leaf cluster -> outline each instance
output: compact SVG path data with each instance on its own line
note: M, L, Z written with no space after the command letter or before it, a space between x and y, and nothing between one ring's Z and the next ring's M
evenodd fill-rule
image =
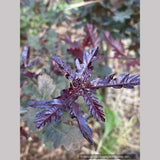
M69 36L65 36L65 38L61 38L64 42L70 46L68 47L73 47L67 49L67 52L75 57L80 59L82 62L83 56L83 50L87 48L98 46L103 46L102 43L102 39L103 37L98 35L97 28L92 25L93 24L86 23L84 27L84 33L83 37L81 44L78 43L78 41L72 41ZM122 58L128 60L128 58L126 54L125 55L125 50L122 43L121 39L115 39L111 34L109 31L105 31L103 34L107 45L111 46L114 53L114 57L112 58ZM139 64L139 58L133 58L133 61L132 59L126 62L127 67L135 66ZM106 58L108 56L100 55L99 56L97 59L97 63L98 62ZM106 67L108 67L107 65Z
M70 112L70 117L77 120L79 128L84 138L86 138L90 144L93 144L93 139L91 138L92 132L91 128L87 125L87 120L83 111L81 111L79 104L75 102L81 95L85 102L89 107L89 114L100 121L105 121L103 107L99 102L97 98L92 94L96 93L96 90L100 88L112 87L116 89L123 88L133 89L135 86L140 84L140 80L137 75L130 76L128 72L115 78L115 74L112 74L104 79L97 78L90 81L91 73L93 69L92 63L97 60L98 56L98 47L93 48L88 51L84 51L82 63L79 58L75 60L76 69L75 73L70 66L67 66L65 62L60 58L54 55L50 58L57 63L59 69L65 72L65 76L70 82L70 87L61 91L60 96L55 98L51 100L30 101L28 104L30 107L43 109L36 115L35 124L37 128L43 127L47 124L51 124L53 121L58 122L60 121L62 116L63 112Z

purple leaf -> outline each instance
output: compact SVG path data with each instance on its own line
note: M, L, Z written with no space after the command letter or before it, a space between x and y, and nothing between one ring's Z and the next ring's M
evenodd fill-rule
M99 41L101 40L100 36L97 35L97 28L96 27L94 28L92 24L86 23L84 29L84 31L86 34L82 44L83 48L83 49L87 46L91 47L95 47L98 46Z
M51 60L50 63L50 71L52 71L58 76L63 76L63 74L58 68L57 64L55 63L56 62Z
M98 46L99 41L101 40L100 36L97 35L97 30L96 26L94 29L93 25L86 23L85 27L84 28L84 32L86 33L81 45L77 44L79 43L75 41L72 41L67 35L66 37L62 39L64 41L72 47L73 48L69 48L68 47L67 52L70 54L74 56L80 60L82 63L83 59L83 52L85 48L85 47L89 46L90 47L94 47Z
M96 118L100 121L105 121L104 115L104 111L102 110L103 106L100 104L99 103L98 99L92 95L92 93L88 91L84 90L83 95L85 103L88 103L89 107L89 114L94 116L95 120Z
M36 80L39 74L37 74L33 72L27 71L29 72L22 73L23 75L29 78L36 78Z
M24 84L24 81L21 81L20 84L20 88L22 88Z
M71 116L71 118L75 118L77 119L80 130L83 135L88 141L90 144L93 144L93 139L88 135L92 135L92 131L88 125L87 124L87 119L85 117L84 112L80 110L79 104L75 103L73 103L72 106L72 110L70 114Z
M36 115L37 119L35 119L35 123L37 128L43 127L47 124L45 123L51 124L53 120L53 118L56 122L60 121L61 115L62 115L62 111L61 110L58 106L54 105L53 107L49 108L46 109L40 112Z
M50 101L40 100L42 101L29 101L28 105L35 108L45 109L41 111L36 115L37 119L35 121L36 127L39 128L45 126L46 123L50 124L54 118L57 123L60 119L63 111L68 112L71 110L70 114L71 118L76 118L81 132L86 139L93 145L93 139L89 136L93 134L87 123L84 113L80 109L79 105L75 102L79 96L83 96L85 101L89 106L89 114L94 116L94 117L101 121L105 121L104 117L103 106L99 103L97 98L92 95L96 93L96 89L107 87L120 88L131 88L131 90L135 86L140 84L140 80L137 75L129 76L129 73L122 74L116 78L114 78L115 74L108 76L103 80L99 78L95 79L90 82L89 79L91 75L93 68L92 63L98 59L98 47L94 48L88 51L84 51L82 60L76 59L75 63L76 67L76 73L73 72L70 66L68 67L62 59L55 56L51 57L52 60L56 62L59 69L66 73L65 77L73 82L70 82L70 87L61 91L60 96Z
M138 58L134 59L134 60L127 62L126 66L127 64L127 67L132 67L130 66L135 67L137 65L139 65L140 61L140 59Z
M60 120L62 113L62 104L60 100L61 99L54 99L50 101L43 100L37 101L31 101L27 104L31 107L36 108L46 108L40 112L36 115L37 119L36 118L35 122L37 128L44 127L46 123L50 124L51 123L53 119L57 122Z
M115 53L114 57L122 56L126 56L124 55L125 51L123 47L122 43L120 39L114 40L114 39L111 34L107 31L105 33L104 31L104 36L106 40L106 41L109 45L113 47L113 50Z
M81 46L77 43L79 42L73 41L71 40L69 36L66 35L65 38L62 38L63 42L64 41L72 47L77 48L79 48Z
M82 46L77 43L79 42L73 41L67 36L63 39L62 40L64 41L72 47L73 48L68 48L67 51L68 53L76 57L77 59L78 57L81 61L83 57L83 50Z
M98 54L97 59L96 61L100 61L106 58L104 57L106 56L99 55Z
M24 127L20 127L20 144L22 144L23 139L23 135L27 140L28 136L26 132L23 128Z
M78 99L78 92L81 88L82 87L79 87L75 88L73 89L75 90L71 89L73 90L69 89L65 89L61 91L61 96L60 96L62 104L63 104L63 110L66 112L68 112L70 108L70 107L75 100Z
M83 51L81 47L77 48L73 48L75 49L71 48L67 49L67 52L77 58L81 60L82 62L83 58Z
M94 88L99 89L97 88L112 87L118 89L123 87L124 88L132 89L135 87L133 86L140 85L140 80L137 75L135 75L129 76L129 73L125 73L123 74L122 74L116 78L113 79L113 78L115 74L113 74L107 77L103 80L99 79L101 78L94 79L96 80L91 81L91 85L92 85L94 86L90 88Z
M92 65L91 67L92 62L94 62L97 58L98 51L98 47L96 47L94 48L89 50L89 52L85 51L84 50L83 59L83 63L80 63L79 59L76 59L76 62L75 62L77 70L76 71L76 78L78 79L85 80L83 79L88 79L89 75L90 77L91 72L93 69ZM91 71L88 71L89 70Z
M28 46L24 46L24 49L23 49L21 57L22 57L22 66L25 68L28 66L30 54L30 47Z
M32 66L40 62L41 60L41 58L37 58L35 59L28 64L28 68L30 66Z
M43 108L47 109L53 107L55 105L60 106L58 107L62 106L62 104L60 100L61 99L56 98L54 99L49 101L45 100L35 101L30 101L28 104L28 106L35 108Z
M70 80L73 80L75 76L75 74L72 70L70 66L68 67L64 61L62 59L55 56L52 56L51 59L55 61L58 65L58 66L62 71L67 73L66 78Z

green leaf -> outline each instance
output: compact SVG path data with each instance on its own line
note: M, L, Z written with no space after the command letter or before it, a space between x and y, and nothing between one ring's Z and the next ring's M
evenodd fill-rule
M56 84L57 89L61 89L59 90L65 89L66 85L67 85L67 81L66 78L65 78L62 76L58 76L57 79L57 86Z
M117 112L114 111L114 115L115 119L114 118L115 124L115 125L117 128L120 124L120 118Z
M45 74L41 75L38 77L38 89L40 94L42 95L43 99L47 100L51 99L51 96L53 92L54 91L56 86L55 85L54 83L53 85L53 80L51 79L49 75Z
M30 47L36 49L36 50L40 50L41 49L40 40L39 42L39 37L32 34L28 36L28 43Z
M117 138L111 135L111 136L106 139L106 144L105 142L100 150L100 153L105 154L112 154L116 153Z
M112 69L107 65L103 66L100 66L100 63L96 63L94 64L95 74L99 77L104 77L112 73Z
M30 96L31 96L31 99L41 100L42 99L42 95L40 94L38 90L37 85L36 85L32 83L28 84L24 84L22 88L23 94ZM22 105L24 108L27 103L27 102L28 101L30 100L25 100L27 101L25 102L22 102Z
M57 34L54 29L50 29L47 34L47 42L45 44L46 47L49 52L54 53L56 51L55 48L55 43L57 40Z
M25 121L30 130L35 131L36 131L36 129L34 121L36 117L36 115L39 109L35 109L35 108L28 107L27 109L27 113L22 117L21 117L23 121Z
M21 104L20 104L23 110L24 109L26 108L28 103L28 102L31 100L27 98L25 99L22 101L21 100Z
M104 102L104 98L100 92L100 90L96 90L96 94L94 95L97 99L98 97L99 103L100 103Z
M133 13L133 10L129 8L123 12L116 12L114 17L112 18L116 21L120 21L118 22L125 23L123 22L127 19L130 19L130 17Z
M125 3L123 3L129 7L133 6L135 2L135 4L136 6L140 6L140 0L130 0L126 2Z
M111 132L114 127L115 126L119 126L120 124L120 119L118 113L117 113L108 107L106 108L105 109L105 133L104 133L106 137L110 132Z
M70 124L67 124L70 119L69 114L67 113L63 113L62 118L61 116L61 121L57 123L54 121L53 120L52 124L48 125L45 126L41 132L40 130L41 139L43 136L44 142L48 147L52 147L50 146L50 142L52 142L54 148L57 148L63 145L67 150L70 150L77 149L81 146L84 139L78 127Z
M27 95L31 95L34 94L35 89L36 91L36 86L32 83L27 84L29 83L25 84L24 84L22 88L23 93Z
M114 154L116 152L117 138L114 134L111 134L114 129L120 125L120 118L117 112L116 112L110 108L104 108L105 114L105 125L104 140L103 144L100 150L100 153L107 154Z
M22 115L28 112L27 110L23 109L21 109L20 112L21 116Z

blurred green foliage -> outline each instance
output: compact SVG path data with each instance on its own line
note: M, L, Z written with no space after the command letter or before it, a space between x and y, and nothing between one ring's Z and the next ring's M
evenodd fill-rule
M140 4L139 0L125 0L121 1L113 0L115 1L109 0L102 0L98 3L84 4L88 2L86 2L81 6L76 6L70 10L70 4L79 4L83 2L82 0L78 0L74 1L70 0L45 0L47 1L39 0L21 0L20 19L20 27L21 45L31 43L33 47L36 43L36 49L40 49L38 42L38 37L41 38L40 33L45 31L43 30L48 30L54 25L58 26L65 22L70 26L72 17L76 22L73 28L82 28L85 23L89 23L93 25L98 28L98 31L101 36L102 40L104 40L103 34L106 30L110 32L114 38L122 38L120 39L128 38L132 41L127 49L135 51L135 58L140 56L139 52L140 42L139 36L140 32L140 22L139 24L140 16ZM35 42L31 41L32 37L37 42ZM25 39L29 41L24 43ZM37 38L32 35L38 36ZM50 46L52 44L46 44Z
M117 149L116 150L116 146L118 143L118 132L119 132L118 128L121 124L121 122L119 114L114 110L109 107L105 107L104 102L104 97L103 99L101 92L100 94L100 90L98 90L96 96L101 104L102 103L103 103L105 116L105 127L103 135L101 139L98 144L97 149L97 151L103 154L112 154L116 153ZM116 132L117 134L115 134Z
M105 129L104 134L102 140L102 145L100 149L100 153L107 154L111 154L116 153L116 145L118 144L117 141L117 135L115 133L117 132L118 128L120 125L120 118L117 112L108 107L106 107L104 108L105 114Z
M77 17L77 20L76 18L78 24L75 25L75 28L79 28L83 26L86 22L90 23L97 27L100 34L101 36L105 30L106 32L106 30L110 32L114 38L122 38L120 39L128 38L132 40L132 42L129 47L128 49L130 50L134 50L138 55L139 57L139 50L140 44L139 39L140 33L139 28L140 22L139 24L140 18L140 1L138 0L124 0L120 1L116 0L115 1L109 0L103 0L99 2L101 3L95 3L83 6L84 7L80 7L77 9L72 9L71 12L73 16Z
M120 118L118 114L119 113L117 113L108 107L104 109L105 113L105 120L106 118L105 125L105 130L104 135L105 137L109 135L109 134L113 129L114 127L118 127L120 124Z

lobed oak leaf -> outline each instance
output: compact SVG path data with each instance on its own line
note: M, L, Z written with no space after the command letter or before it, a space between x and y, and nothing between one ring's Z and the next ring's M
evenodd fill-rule
M122 44L121 39L114 40L114 39L111 34L107 31L105 33L104 31L104 36L106 40L106 41L109 45L113 47L113 50L115 53L114 57L122 56L126 56L124 55L125 51Z
M80 48L73 48L75 49L71 48L67 49L67 52L77 58L81 60L82 62L83 56L83 52L82 48L78 47Z
M55 87L55 84L53 84L53 79L51 79L49 75L45 74L38 76L38 88L39 92L42 96L44 99L50 99L52 94L55 89L56 85Z
M82 43L83 49L87 46L91 47L95 47L98 46L98 42L99 43L101 39L100 36L97 35L97 28L95 27L92 26L94 25L87 23L86 22L84 29L84 31L86 34Z

